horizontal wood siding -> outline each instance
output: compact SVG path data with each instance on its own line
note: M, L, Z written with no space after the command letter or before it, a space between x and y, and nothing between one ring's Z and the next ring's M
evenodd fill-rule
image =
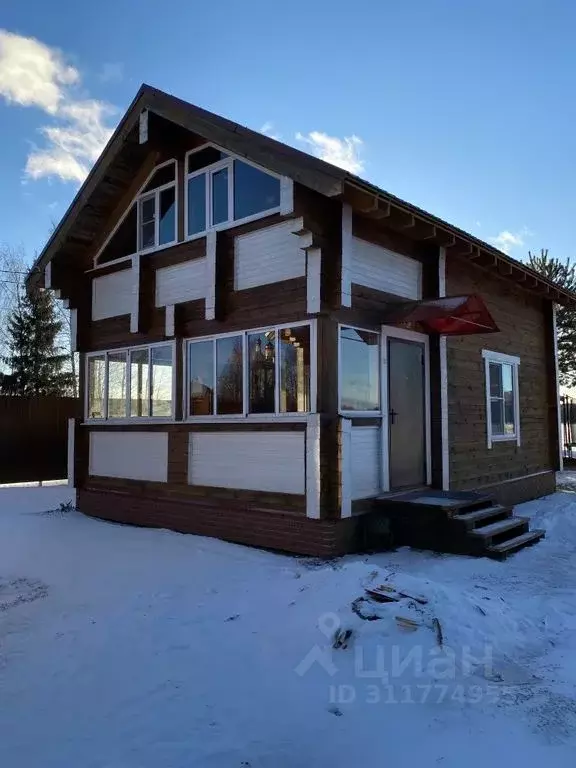
M351 433L351 496L353 500L360 499L375 495L381 491L382 455L381 427L377 426L353 426Z
M450 484L453 489L487 486L555 467L551 451L549 409L554 406L550 401L547 370L551 354L546 339L544 301L476 268L462 260L447 257L447 295L477 293L481 295L500 329L500 333L449 337L447 343L450 467ZM495 442L490 450L487 446L487 422L484 362L481 355L483 349L519 356L519 393L521 445L517 446L515 441Z
M165 306L173 302L175 309L174 335L178 338L196 337L307 319L307 286L305 270L301 276L238 291L234 291L234 259L236 238L281 224L280 218L275 215L218 233L217 250L216 319L206 319L207 276L205 272L206 254L206 237L190 243L184 243L141 257L139 331L131 333L129 312L132 306L130 297L124 297L124 314L90 321L86 316L82 316L81 341L81 352L124 346L132 346L166 339L166 325ZM305 254L302 250L298 256L305 263Z
M300 238L294 234L295 220L288 221L261 229L236 237L234 253L234 290L242 290L306 275L306 252L300 248Z
M360 285L408 299L420 299L422 295L422 265L420 261L359 238L353 236L350 270L351 283Z
M133 296L137 288L134 278L134 271L130 269L124 269L104 276L94 278L92 282L92 320L98 321L107 318L129 314L132 308Z
M94 431L90 433L89 450L89 474L93 476L112 477L136 480L147 480L166 482L168 478L168 433L155 431Z
M189 465L189 484L293 494L303 494L305 490L305 436L303 432L250 432L236 433L229 431L190 434Z
M208 287L207 282L206 257L195 259L179 264L158 269L156 275L155 304L158 307L186 302L205 298Z

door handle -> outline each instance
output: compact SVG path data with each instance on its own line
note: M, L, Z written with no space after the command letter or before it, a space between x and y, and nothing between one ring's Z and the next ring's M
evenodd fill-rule
M389 412L389 421L391 425L394 425L395 423L395 417L399 414L392 409Z

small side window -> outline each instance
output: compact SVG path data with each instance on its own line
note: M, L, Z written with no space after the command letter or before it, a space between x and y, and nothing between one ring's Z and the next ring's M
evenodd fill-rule
M520 362L519 358L511 356L484 350L483 355L485 363L488 447L492 447L492 442L515 441L520 445L520 417L518 383L518 369Z

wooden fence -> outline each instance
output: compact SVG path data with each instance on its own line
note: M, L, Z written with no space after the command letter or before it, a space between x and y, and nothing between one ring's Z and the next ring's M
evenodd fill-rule
M62 479L67 477L67 457L68 419L80 416L80 402L77 398L49 396L20 397L16 396L0 396L0 484Z

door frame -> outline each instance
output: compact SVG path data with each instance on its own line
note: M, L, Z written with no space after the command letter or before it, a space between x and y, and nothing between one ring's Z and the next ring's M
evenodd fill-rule
M424 375L425 413L425 443L426 465L426 484L430 487L432 480L431 453L431 422L430 387L429 335L392 326L382 325L381 330L381 383L382 427L381 433L382 441L382 488L384 492L390 492L390 475L389 448L390 444L389 431L389 412L390 408L389 399L388 352L388 342L390 338L421 343L424 345Z

